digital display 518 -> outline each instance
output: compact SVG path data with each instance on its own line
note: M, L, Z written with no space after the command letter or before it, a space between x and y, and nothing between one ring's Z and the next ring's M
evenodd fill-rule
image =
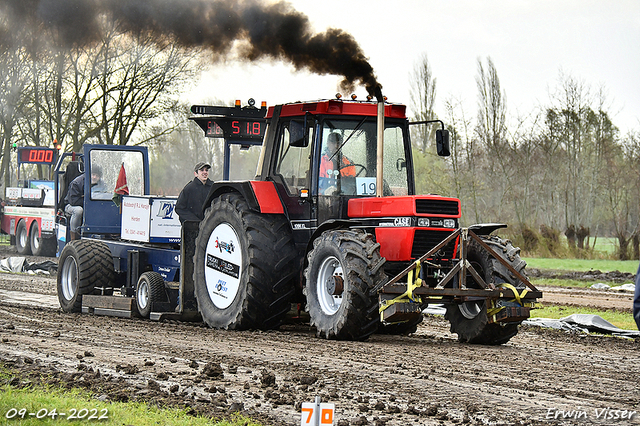
M18 156L20 164L21 163L46 164L50 165L54 163L55 159L55 150L52 148L32 148L24 147L19 149Z
M266 123L264 120L246 119L228 119L222 118L220 119L212 119L207 122L206 135L208 137L216 137L234 139L239 139L243 140L248 139L262 139L264 135L266 127Z

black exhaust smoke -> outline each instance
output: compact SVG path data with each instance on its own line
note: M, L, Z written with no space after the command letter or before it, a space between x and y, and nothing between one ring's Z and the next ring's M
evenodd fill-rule
M3 0L0 4L0 13L6 13L10 22L37 27L44 26L54 30L59 38L59 43L68 47L88 45L102 37L102 20L107 19L117 23L123 31L133 34L151 34L159 43L176 43L186 48L205 48L211 52L215 61L229 58L236 51L241 59L252 61L268 59L291 62L298 71L305 69L318 74L327 74L343 76L339 89L349 94L356 85L363 85L369 94L374 97L376 89L380 87L373 70L360 46L350 34L340 29L331 28L319 33L314 33L307 16L293 9L291 5L283 1L274 3L258 0Z

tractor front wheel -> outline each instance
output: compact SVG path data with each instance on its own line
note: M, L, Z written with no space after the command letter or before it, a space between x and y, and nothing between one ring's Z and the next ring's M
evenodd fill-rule
M379 321L377 296L369 291L386 278L382 266L385 261L380 255L379 244L375 243L372 235L358 230L335 230L326 232L314 241L314 246L308 255L308 266L305 271L306 284L304 288L311 325L316 327L318 336L330 339L351 340L365 340L378 329Z
M447 304L445 317L450 323L450 331L458 334L458 341L477 344L498 345L508 342L518 331L518 323L510 323L502 324L489 322L486 299L478 301L470 301L459 304ZM503 264L493 257L473 240L468 246L467 259L485 281L493 283L497 288L504 284L510 284L520 291L526 285L516 278ZM519 249L514 247L510 241L492 235L491 237L483 237L483 241L520 273L524 275L525 261L520 258ZM474 281L471 274L467 274L466 281L468 288L481 288Z

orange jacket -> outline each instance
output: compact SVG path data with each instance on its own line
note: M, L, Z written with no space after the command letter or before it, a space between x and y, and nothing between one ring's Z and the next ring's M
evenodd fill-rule
M342 156L342 166L340 169L340 175L344 177L356 177L356 168L352 163L346 156ZM334 178L334 175L329 176L328 170L333 170L335 166L333 162L327 154L324 154L322 157L320 167L320 177L330 178Z

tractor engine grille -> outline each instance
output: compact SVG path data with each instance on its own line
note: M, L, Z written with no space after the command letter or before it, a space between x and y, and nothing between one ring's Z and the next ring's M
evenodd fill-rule
M412 258L418 258L422 256L450 235L453 231L443 231L423 230L417 229L415 232L413 245L411 255ZM451 259L453 258L456 245L456 239L455 239L441 249L438 253L433 256L433 258L442 258Z
M455 216L459 215L459 201L445 200L423 199L416 199L416 212L424 214L450 215Z

